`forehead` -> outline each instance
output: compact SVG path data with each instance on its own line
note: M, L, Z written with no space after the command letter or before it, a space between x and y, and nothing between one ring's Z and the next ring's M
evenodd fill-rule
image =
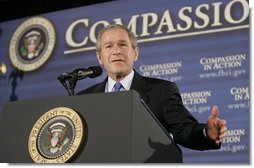
M103 42L110 41L118 40L117 41L121 40L124 41L129 41L129 37L127 31L123 29L119 28L115 28L107 30L104 32L103 33L101 37L101 41Z

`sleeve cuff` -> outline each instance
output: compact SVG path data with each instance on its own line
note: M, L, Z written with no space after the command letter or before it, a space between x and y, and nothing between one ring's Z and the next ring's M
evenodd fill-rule
M206 131L207 128L206 125L203 129L203 133L204 137L208 138Z

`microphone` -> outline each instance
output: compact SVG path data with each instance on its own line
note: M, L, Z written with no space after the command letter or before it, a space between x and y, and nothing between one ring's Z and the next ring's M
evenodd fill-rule
M88 68L80 68L76 69L70 73L67 72L63 73L59 76L57 78L68 92L69 95L72 96L74 95L74 91L77 81L83 79L87 77L92 78L94 78L101 75L102 73L102 68L99 66L92 66ZM69 87L66 82L67 80L69 83Z
M67 72L62 74L59 77L58 75L58 79L64 87L68 92L69 96L74 95L74 91L77 80L80 80L86 78L86 77L93 78L100 76L102 73L102 68L99 66L92 66L88 68L79 68L74 70L70 73ZM69 83L69 87L66 82L67 80Z
M78 81L79 80L86 78L86 77L93 78L100 76L102 73L102 68L99 66L92 66L86 69L84 68L79 68L74 70L72 73L74 73L77 77Z
M92 66L86 69L87 68L79 68L74 70L73 72L69 73L64 73L59 76L58 75L58 80L62 81L69 80L74 79L72 78L77 78L77 80L80 80L86 78L86 77L93 78L100 76L102 73L102 68L99 66Z

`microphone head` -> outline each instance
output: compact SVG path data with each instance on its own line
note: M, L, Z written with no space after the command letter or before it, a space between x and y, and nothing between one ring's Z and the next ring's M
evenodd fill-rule
M91 78L94 78L100 76L102 73L103 72L101 67L99 66L92 66L87 69L93 71L93 73L87 77Z
M78 80L81 80L87 77L86 75L82 75L83 73L84 72L88 69L85 68L79 68L75 69L72 73L73 75L77 77Z

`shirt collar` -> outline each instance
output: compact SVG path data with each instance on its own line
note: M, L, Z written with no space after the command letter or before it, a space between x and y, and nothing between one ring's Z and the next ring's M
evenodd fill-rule
M124 88L126 90L130 90L131 84L134 77L134 71L132 70L130 74L128 74L125 78L120 81L120 82ZM108 75L107 87L106 85L105 91L107 92L111 92L116 82L117 81L115 81L109 76Z

